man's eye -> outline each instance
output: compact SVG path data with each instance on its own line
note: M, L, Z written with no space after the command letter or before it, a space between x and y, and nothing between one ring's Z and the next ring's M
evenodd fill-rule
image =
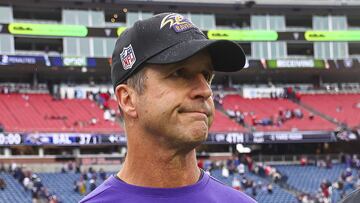
M183 70L181 69L177 69L179 70L174 71L171 75L175 77L179 77L183 75Z
M208 71L205 71L202 73L203 75L206 80L206 81L211 82L214 76L214 74L213 73Z

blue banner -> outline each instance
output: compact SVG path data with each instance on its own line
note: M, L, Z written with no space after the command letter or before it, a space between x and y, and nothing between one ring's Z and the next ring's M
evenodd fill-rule
M19 145L64 145L69 146L92 145L125 145L127 141L126 137L124 133L112 134L82 133L0 133L0 146ZM337 140L334 132L320 131L301 131L297 132L258 132L248 133L234 132L214 133L210 133L204 144L256 144L279 143L293 143L336 142ZM357 141L359 135L355 136Z
M23 64L36 65L40 64L42 65L46 65L50 66L51 65L49 59L43 56L26 56L8 55L0 55L0 65L8 65Z
M42 56L12 55L0 55L0 65L14 65L19 64L38 65L52 67L50 66L63 67L96 67L97 63L95 58L77 57L50 57L46 55Z

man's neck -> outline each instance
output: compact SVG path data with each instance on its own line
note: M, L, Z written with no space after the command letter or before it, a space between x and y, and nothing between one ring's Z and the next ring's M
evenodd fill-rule
M168 188L172 188L185 186L193 184L197 182L201 174L201 173L197 165L195 149L186 154L171 153L158 149L155 151L147 151L147 153L137 153L137 151L131 151L129 150L122 168L117 175L120 179L127 183L134 185L147 187Z

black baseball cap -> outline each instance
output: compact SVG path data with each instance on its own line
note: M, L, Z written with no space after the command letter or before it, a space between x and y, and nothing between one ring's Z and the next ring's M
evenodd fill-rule
M130 77L144 67L144 64L169 64L178 62L184 60L205 49L209 51L212 61L214 70L224 72L232 72L240 70L244 67L246 60L245 55L241 47L234 42L227 40L209 40L200 29L196 27L193 23L180 14L174 13L162 13L145 20L138 21L131 27L122 32L115 45L112 57L111 77L114 88L123 83Z

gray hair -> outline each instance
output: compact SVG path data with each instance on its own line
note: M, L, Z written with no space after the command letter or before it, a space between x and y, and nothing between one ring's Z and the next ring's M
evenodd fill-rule
M145 74L145 69L147 68L143 68L143 69L136 73L126 80L126 84L128 85L136 91L140 95L144 93L145 89L145 83L147 78Z
M144 93L145 89L145 83L147 78L145 74L145 68L143 68L143 69L136 73L126 80L125 84L126 84L135 90L135 92L139 94L140 95ZM124 127L124 121L123 112L119 105L119 107L120 115L118 119L119 119L121 125Z

